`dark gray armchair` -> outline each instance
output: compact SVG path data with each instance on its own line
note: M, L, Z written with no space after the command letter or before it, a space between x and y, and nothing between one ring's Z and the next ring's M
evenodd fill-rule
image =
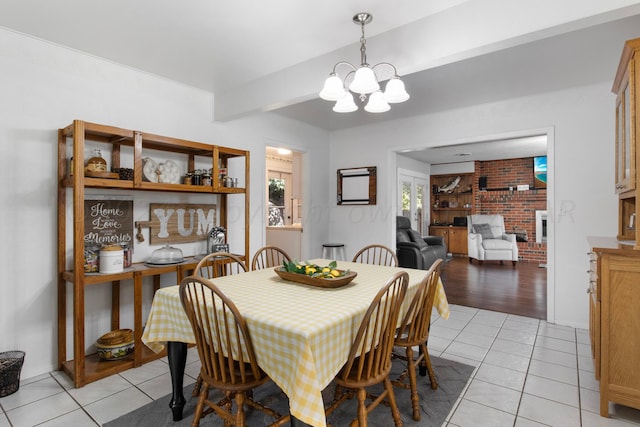
M428 270L434 262L438 259L446 260L447 249L443 237L439 236L422 236L415 230L411 229L411 224L408 218L401 216L397 216L396 243L396 253L400 267Z

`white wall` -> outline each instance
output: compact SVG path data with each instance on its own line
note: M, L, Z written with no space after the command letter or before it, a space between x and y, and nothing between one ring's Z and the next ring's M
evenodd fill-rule
M336 206L334 201L331 211L330 239L359 245L365 240L375 240L394 246L395 186L395 151L424 146L434 146L468 142L491 135L546 129L550 132L549 174L552 180L552 187L548 191L552 239L549 245L549 260L550 288L553 293L548 317L559 323L587 328L588 322L587 296L584 292L588 279L585 272L588 268L586 236L591 235L615 235L617 219L617 199L614 193L614 122L613 117L614 97L610 92L610 81L601 84L466 108L336 132L331 134L331 171L339 168L374 165L378 166L378 205L370 207ZM331 173L331 186L335 188L335 177Z
M0 236L0 351L19 349L27 352L22 377L28 378L57 368L56 223L57 130L78 119L170 136L251 150L251 253L264 243L264 140L269 139L284 141L314 159L304 166L315 187L305 202L310 212L325 212L328 193L327 165L329 160L326 148L329 133L270 113L222 124L212 122L213 95L208 93L14 33L0 29L0 180ZM109 330L108 303L110 296L108 286L90 286L87 292L88 319L86 340L89 345L101 334ZM136 193L135 206L153 201L187 201L193 199L188 194ZM313 234L305 233L307 241L317 241L328 231L325 213L313 216ZM123 302L122 327L131 327L131 284L123 283L122 296ZM154 248L137 244L134 257L139 261ZM144 215L143 205L134 215ZM233 241L234 231L231 225L230 235Z
M397 159L396 166L400 169L405 169L413 171L421 174L425 174L429 175L432 166L430 164L419 161L401 154L398 154Z
M462 162L458 163L442 164L436 165L432 165L431 172L433 175L442 174L467 173L474 173L475 169L475 165L474 162Z

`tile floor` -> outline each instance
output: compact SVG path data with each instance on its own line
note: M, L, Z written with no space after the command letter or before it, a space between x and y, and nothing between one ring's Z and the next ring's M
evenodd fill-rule
M594 377L587 330L552 325L536 319L453 305L450 319L444 320L435 315L429 345L431 354L473 365L477 368L444 425L448 427L514 426L518 427L555 426L567 427L640 426L640 411L610 403L611 418L600 418L598 384ZM75 390L67 376L58 371L22 381L18 392L0 399L0 426L93 426L100 425L164 395L170 390L170 380L166 358L155 361ZM195 350L190 348L184 385L194 381L200 367Z

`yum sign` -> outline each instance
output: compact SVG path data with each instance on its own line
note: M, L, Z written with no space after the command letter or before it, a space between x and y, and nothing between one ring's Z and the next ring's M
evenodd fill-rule
M146 222L140 222L140 225L145 225L150 227L150 244L181 243L198 241L206 239L210 230L216 225L216 205L186 204L150 204L150 221Z

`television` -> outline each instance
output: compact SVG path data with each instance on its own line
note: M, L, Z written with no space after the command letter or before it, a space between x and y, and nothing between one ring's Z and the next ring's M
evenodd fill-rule
M537 156L533 158L534 182L534 188L547 188L547 155L543 156Z

